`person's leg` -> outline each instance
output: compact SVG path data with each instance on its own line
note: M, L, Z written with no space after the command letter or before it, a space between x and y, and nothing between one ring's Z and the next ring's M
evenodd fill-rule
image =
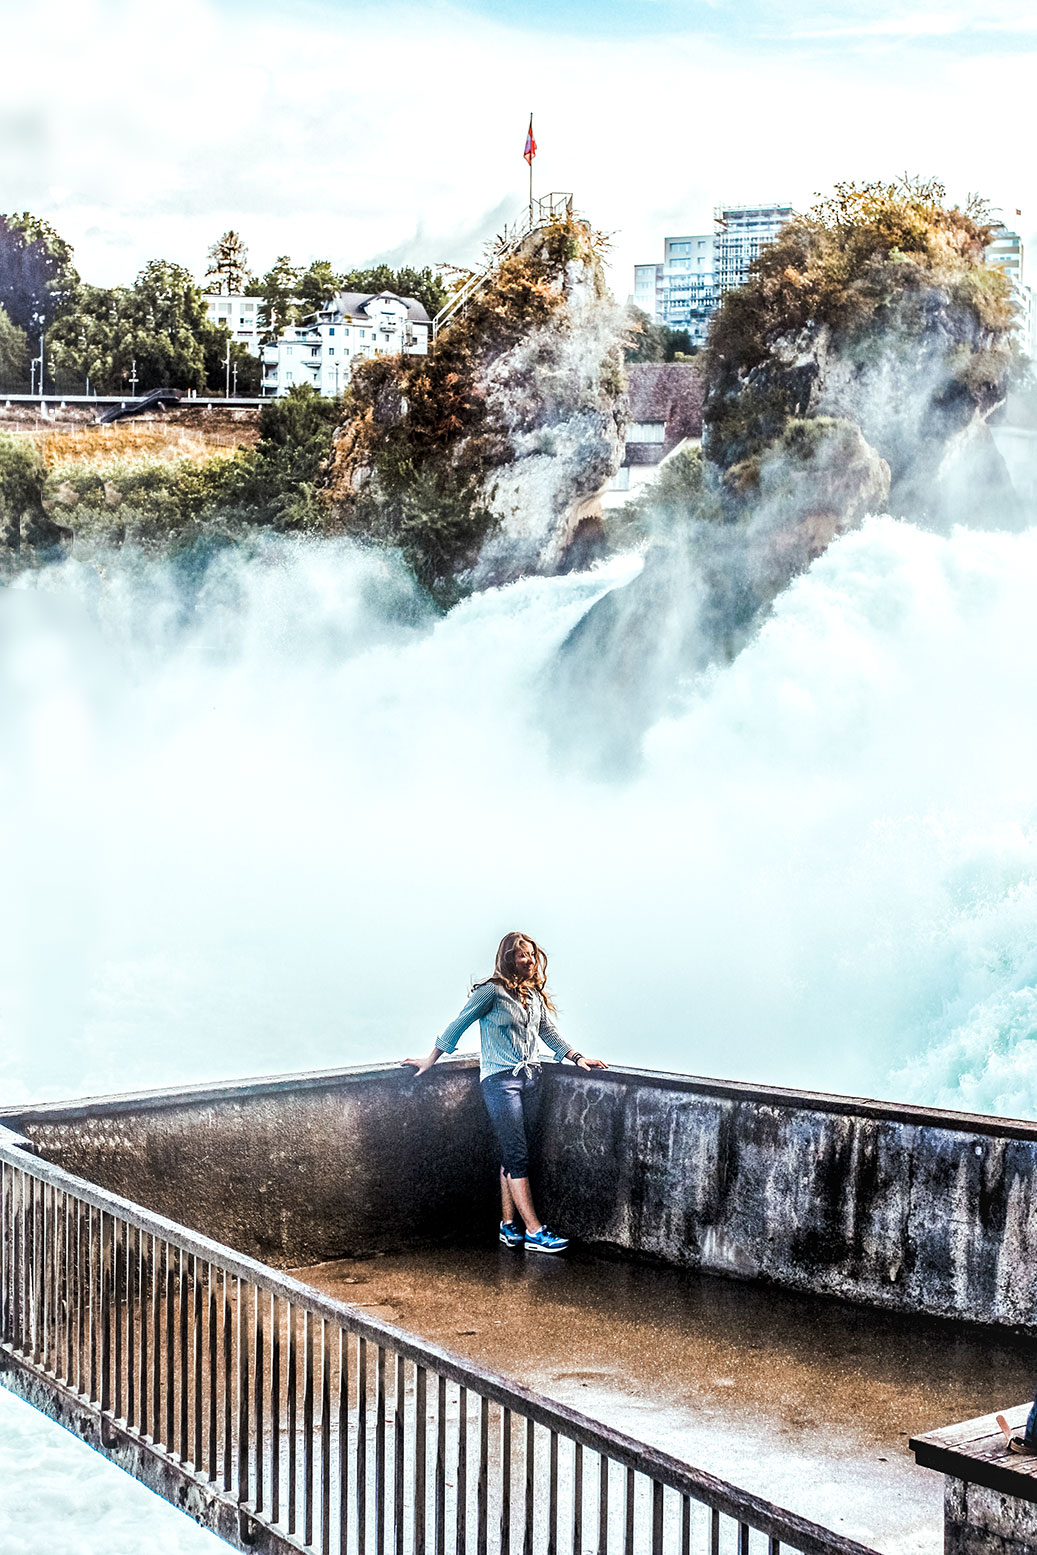
M530 1075L523 1075L521 1082L522 1121L525 1146L526 1176L512 1181L512 1191L528 1230L535 1233L541 1228L542 1223L534 1205L528 1167L530 1152L538 1131L542 1090L540 1074L535 1071Z
M1025 1427L1024 1440L1027 1447L1037 1448L1037 1397L1036 1397L1029 1413Z
M517 1209L528 1229L535 1230L540 1226L528 1194L528 1155L522 1095L523 1079L505 1072L487 1077L480 1085L497 1141L501 1166L502 1220L508 1221L514 1218Z
M501 1199L502 1209L502 1221L509 1224L515 1220L516 1209L510 1186L510 1180L502 1166L500 1170Z
M533 1201L528 1177L510 1178L511 1194L528 1232L535 1233L541 1229L542 1224L536 1211Z

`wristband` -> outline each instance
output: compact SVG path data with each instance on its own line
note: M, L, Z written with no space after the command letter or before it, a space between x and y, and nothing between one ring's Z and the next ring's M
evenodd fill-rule
M567 1055L574 1064L578 1064L583 1059L583 1055L573 1050Z

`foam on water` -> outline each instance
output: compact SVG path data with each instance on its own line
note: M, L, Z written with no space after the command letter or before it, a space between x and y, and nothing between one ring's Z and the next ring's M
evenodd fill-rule
M223 556L203 574L127 553L29 576L4 594L0 734L7 887L0 944L1 1082L5 1101L386 1057L429 1045L508 926L524 925L548 945L567 1033L614 1060L1025 1113L1037 1104L1037 1041L1033 1029L1034 794L1037 536L957 533L947 540L883 518L839 542L780 599L772 618L737 662L694 685L647 739L642 771L622 783L578 777L554 764L539 724L544 667L582 611L639 565L632 556L591 574L529 581L473 597L440 621L423 610L392 561L339 544L272 540Z
M529 581L472 598L440 621L426 613L393 561L338 544L268 539L199 570L126 552L26 576L0 595L0 796L4 825L0 958L0 1095L5 1102L382 1058L428 1048L507 928L522 925L549 946L564 1029L580 1047L618 1061L1032 1115L1037 1111L1037 832L1035 828L1037 535L956 533L946 540L882 518L840 541L779 600L772 619L734 665L684 688L668 719L651 730L638 776L597 782L558 768L540 731L545 665L582 612L640 565L632 556L590 575ZM0 1395L0 1552L151 1548L160 1514L174 1524L162 1547L186 1550L213 1542L20 1405Z

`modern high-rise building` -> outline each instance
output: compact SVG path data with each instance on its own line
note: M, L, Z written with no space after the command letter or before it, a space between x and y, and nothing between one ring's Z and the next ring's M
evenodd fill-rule
M794 215L792 206L784 203L751 205L720 205L715 210L715 258L714 265L718 298L747 281L750 263Z
M1024 244L1019 234L1008 229L1002 224L997 227L985 252L986 263L1005 274L1013 286L1019 307L1018 332L1022 348L1030 357L1037 357L1037 299L1032 286L1026 284L1024 266Z
M750 262L793 214L791 205L773 204L769 205L717 207L715 233L684 234L664 237L663 263L635 265L633 302L658 324L687 331L693 345L703 345L711 316L725 291L745 282Z
M707 323L715 305L713 277L713 234L683 234L664 237L663 264L635 265L633 302L655 322L672 328L687 330L693 344L699 344L704 340Z

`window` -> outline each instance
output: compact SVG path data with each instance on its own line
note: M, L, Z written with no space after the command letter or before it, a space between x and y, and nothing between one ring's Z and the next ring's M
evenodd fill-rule
M366 339L366 332L362 327L359 331L359 335L361 339Z
M335 332L335 328L331 326L328 330L328 336L334 336Z
M329 347L328 352L329 356L335 355L335 347Z
M293 355L293 347L289 345L286 349L286 355Z
M285 373L285 379L288 383L293 381L293 374L290 370Z
M633 443L663 443L665 439L665 422L635 422L628 425L626 432L626 441Z

